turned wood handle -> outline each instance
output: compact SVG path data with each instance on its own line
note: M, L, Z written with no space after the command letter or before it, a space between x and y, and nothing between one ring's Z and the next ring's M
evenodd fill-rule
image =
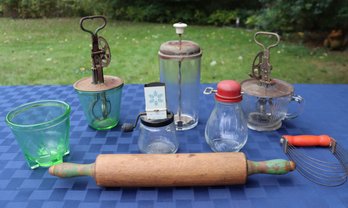
M52 175L57 176L63 178L67 178L81 176L89 176L94 177L95 173L95 165L94 163L90 164L84 164L67 163L63 163L49 167L49 173Z
M289 142L288 143L294 146L299 146L303 147L310 146L320 146L327 147L331 146L332 140L332 139L330 136L326 135L300 135L294 136L288 135L284 135L281 137L285 139Z
M224 185L244 184L248 175L259 173L278 174L284 174L295 169L294 163L283 160L276 160L260 162L247 161L243 153L198 153L196 154L107 154L98 156L95 164L83 165L64 163L53 166L49 169L50 174L62 177L70 177L86 175L94 177L98 185L108 187L139 187L182 186Z
M275 160L262 161L258 162L254 161L247 161L248 173L248 175L257 174L267 174L280 175L285 174L294 170L295 170L296 166L294 162L292 161L285 160L281 159L273 159Z

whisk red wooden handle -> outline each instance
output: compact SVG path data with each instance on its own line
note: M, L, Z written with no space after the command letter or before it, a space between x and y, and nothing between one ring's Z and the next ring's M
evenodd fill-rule
M286 135L281 136L288 141L288 143L294 146L322 146L327 147L331 145L332 140L330 136L326 135L298 135L296 136Z

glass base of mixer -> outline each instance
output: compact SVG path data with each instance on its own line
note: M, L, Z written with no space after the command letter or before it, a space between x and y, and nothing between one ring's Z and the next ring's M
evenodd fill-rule
M107 118L105 119L99 119L101 120L97 119L91 121L93 122L90 124L90 128L91 127L97 130L107 130L112 128L116 126L117 126L118 122L119 121L111 118Z
M174 120L176 128L176 130L181 131L188 130L193 128L197 126L198 122L198 118L195 119L193 116L185 114L181 114L180 118L178 114L175 115L174 116Z
M282 123L280 119L275 121L269 118L272 116L263 115L265 114L255 113L250 113L248 117L248 121L247 124L248 128L253 130L260 131L271 131L279 129L281 127Z

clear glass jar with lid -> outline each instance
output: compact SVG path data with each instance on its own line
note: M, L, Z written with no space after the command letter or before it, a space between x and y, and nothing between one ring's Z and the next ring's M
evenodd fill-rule
M233 80L225 80L218 83L216 91L211 88L206 88L204 93L207 94L215 93L215 105L213 110L207 122L205 129L205 137L206 141L214 152L237 152L246 144L248 136L248 131L246 119L245 119L241 105L242 97L241 92L241 88L239 83Z
M178 150L179 144L176 137L175 131L176 131L174 123L174 116L172 112L167 112L167 118L163 119L159 119L153 120L147 119L146 115L140 116L140 132L138 140L138 144L139 150L143 153L157 154L168 153L174 153Z
M174 121L177 130L186 130L194 128L198 123L199 112L198 110L199 106L200 76L200 71L202 51L198 44L194 42L186 40L180 40L184 29L187 25L183 23L177 23L173 25L176 29L176 32L179 36L179 40L174 40L163 43L160 47L159 53L160 75L160 81L165 83L166 89L168 109L174 113Z

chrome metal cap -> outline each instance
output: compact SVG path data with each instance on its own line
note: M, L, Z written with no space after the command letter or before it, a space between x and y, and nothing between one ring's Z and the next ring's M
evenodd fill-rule
M201 57L202 55L202 51L198 44L194 42L185 40L180 41L176 41L172 40L174 41L169 41L162 44L158 53L160 58L167 59L175 59L190 58L194 58Z

